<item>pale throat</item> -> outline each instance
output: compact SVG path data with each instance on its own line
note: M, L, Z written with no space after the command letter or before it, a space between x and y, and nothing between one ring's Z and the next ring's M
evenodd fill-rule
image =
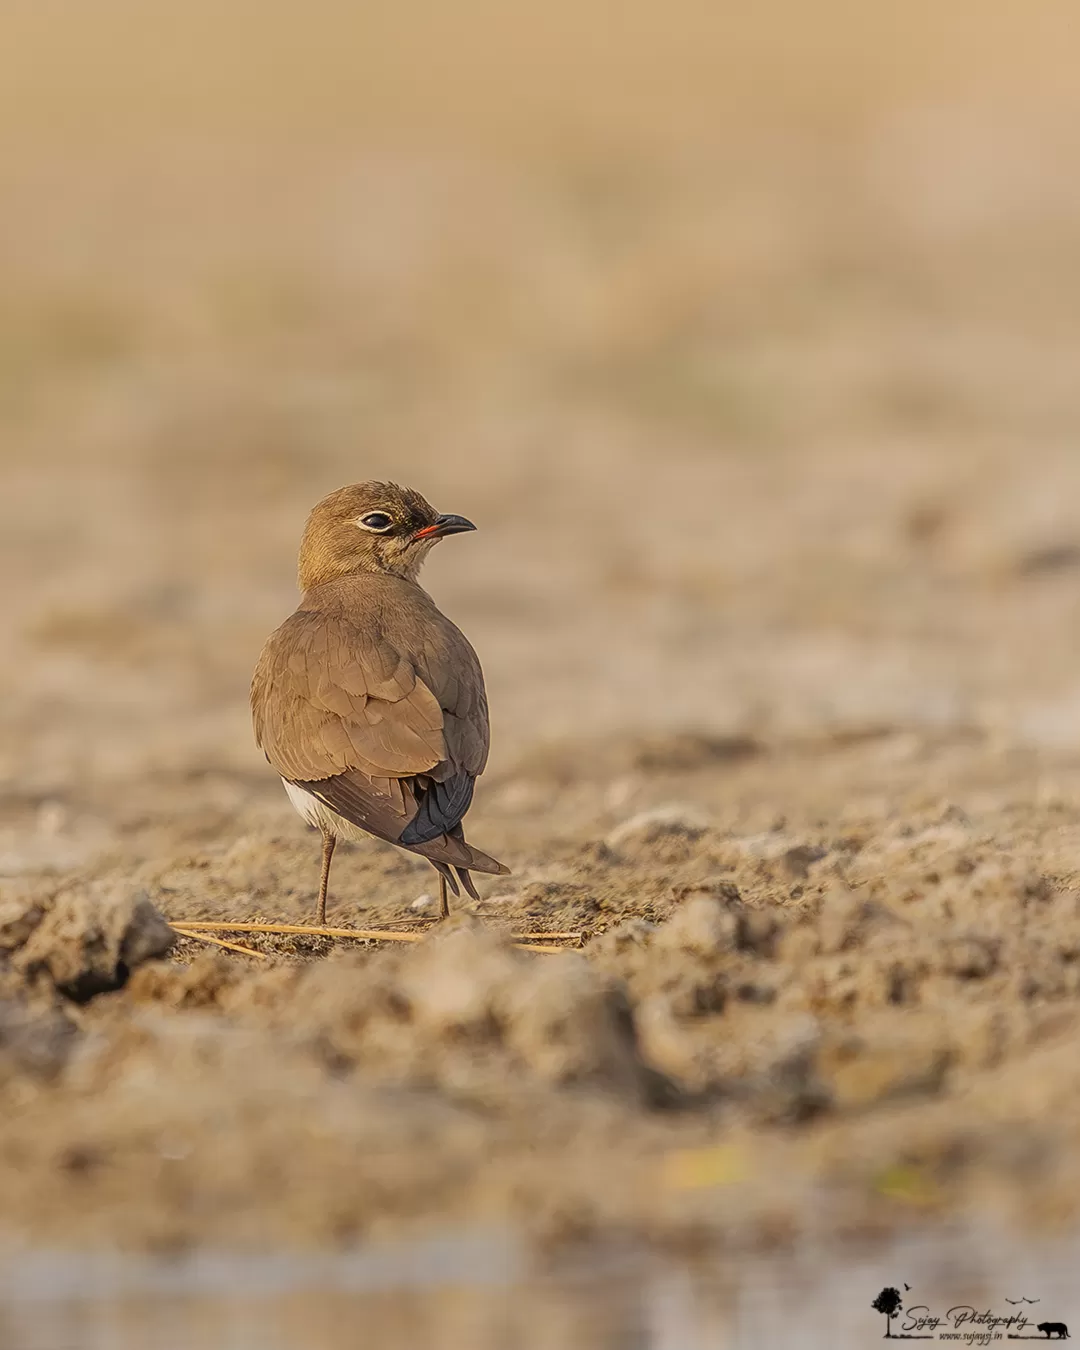
M397 576L415 583L426 558L438 540L434 539L419 542L407 548L385 556L372 554L363 559L335 556L317 548L304 547L301 552L298 579L299 590L305 593L314 587L333 580L364 572L368 573Z
M381 559L385 571L393 575L415 582L426 558L438 540L434 539L415 544L391 559Z

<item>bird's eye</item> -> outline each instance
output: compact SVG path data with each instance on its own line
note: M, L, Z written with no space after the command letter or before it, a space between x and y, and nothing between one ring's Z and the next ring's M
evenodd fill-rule
M388 514L381 512L372 512L361 518L357 523L363 528L373 532L386 532L393 524L392 518Z

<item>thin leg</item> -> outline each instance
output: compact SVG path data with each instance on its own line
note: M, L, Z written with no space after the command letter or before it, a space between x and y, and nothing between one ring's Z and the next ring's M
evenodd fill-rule
M326 920L326 906L329 878L332 859L336 845L336 836L328 831L323 831L323 841L322 866L317 915L318 926L325 926Z
M439 916L440 920L449 918L448 887L447 878L441 872L439 877L440 887L440 903Z

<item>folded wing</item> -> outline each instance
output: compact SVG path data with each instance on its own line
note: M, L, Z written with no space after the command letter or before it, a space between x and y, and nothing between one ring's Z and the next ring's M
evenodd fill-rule
M437 863L500 872L506 869L463 841L460 824L471 802L475 778L486 765L489 723L482 674L471 647L450 623L419 650L407 656L377 625L363 626L338 615L299 610L268 640L255 671L251 695L256 740L280 776L312 793L346 820L382 838L412 849Z

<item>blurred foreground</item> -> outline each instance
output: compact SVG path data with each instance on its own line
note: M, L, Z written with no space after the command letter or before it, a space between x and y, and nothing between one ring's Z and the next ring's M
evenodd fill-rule
M744 1350L777 1343L798 1350L830 1350L870 1345L884 1324L870 1301L902 1271L906 1303L932 1317L954 1308L962 1342L979 1345L984 1324L967 1320L965 1313L1015 1316L1012 1333L1039 1340L1036 1324L1070 1309L1077 1244L1015 1243L993 1231L945 1227L875 1251L803 1252L774 1259L698 1261L643 1257L638 1251L593 1252L537 1271L504 1235L470 1233L350 1255L253 1259L216 1253L165 1264L103 1256L73 1262L47 1254L12 1264L0 1292L0 1330L18 1350L51 1350L71 1346L96 1350L180 1350L207 1345L223 1350L352 1350L359 1334L385 1347L483 1350L561 1350L568 1345L600 1350ZM1043 1297L1029 1304L1021 1292L1037 1290ZM893 1335L919 1312L893 1323Z

